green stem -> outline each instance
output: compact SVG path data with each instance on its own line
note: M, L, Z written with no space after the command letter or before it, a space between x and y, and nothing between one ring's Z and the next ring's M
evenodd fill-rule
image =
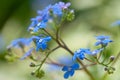
M110 65L114 65L116 63L120 56L120 52L119 52L116 57L112 64Z
M97 59L99 60L101 57L103 53L103 51L101 51Z
M85 61L86 60L92 63L96 63L91 60L85 57Z
M55 36L52 36L46 29L42 29L51 37L52 37L53 40L57 40L53 37Z
M99 60L95 57L96 60L98 64L108 67L108 65L103 63L104 62L99 62Z
M50 54L51 53L57 49L61 47L59 46L57 46L57 47L53 49L48 53L39 66L39 68L35 71L38 71L39 73L39 71L44 63L45 63L46 60Z

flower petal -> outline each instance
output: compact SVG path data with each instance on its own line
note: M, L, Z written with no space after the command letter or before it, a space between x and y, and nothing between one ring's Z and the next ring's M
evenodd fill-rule
M62 69L62 71L68 71L69 70L68 66L64 66Z
M75 70L79 69L79 64L77 63L74 64L70 67Z
M64 78L67 79L69 77L70 73L69 71L64 74Z
M72 76L73 76L75 71L74 70L70 70L72 71L69 71L69 75Z

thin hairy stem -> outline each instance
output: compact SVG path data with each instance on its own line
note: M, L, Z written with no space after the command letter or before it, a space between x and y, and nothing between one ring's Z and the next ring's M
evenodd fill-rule
M114 65L116 63L120 56L120 52L119 52L116 57L112 64L110 65Z
M92 63L96 63L91 60L87 58L84 59Z
M39 66L39 68L35 71L39 71L44 63L45 63L46 60L50 54L51 53L61 47L59 46L57 46L57 47L53 49L49 52L48 53Z

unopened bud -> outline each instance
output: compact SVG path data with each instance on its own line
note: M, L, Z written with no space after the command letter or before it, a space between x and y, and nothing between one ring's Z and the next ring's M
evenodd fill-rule
M116 58L114 56L110 56L110 61L112 61Z
M30 67L35 67L36 66L32 61L30 64Z
M35 72L31 72L31 75L35 75Z
M40 70L36 75L37 78L41 78L44 77L45 73L43 70Z
M107 71L108 69L109 68L105 67L104 70Z

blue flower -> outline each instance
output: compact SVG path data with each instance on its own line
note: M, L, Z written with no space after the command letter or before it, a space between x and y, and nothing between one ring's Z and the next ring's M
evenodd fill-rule
M40 49L45 50L47 47L47 41L48 43L51 39L51 37L49 36L44 38L40 37L36 37L36 51L39 51Z
M100 36L96 36L97 41L98 40L95 44L96 46L101 45L103 46L101 47L106 47L108 44L109 43L114 41L110 40L110 38L111 37L102 35Z
M39 29L46 28L46 25L47 25L47 20L45 20L45 18L44 19L42 19L43 17L41 18L41 16L37 16L36 18L33 18L31 19L32 22L28 28L28 31L31 31L32 30L33 32L38 32ZM42 20L41 19L42 19Z
M76 63L71 66L64 66L62 69L62 71L66 71L64 75L65 80L66 79L70 77L68 76L73 76L75 72L75 70L78 70L79 69L79 65L80 64Z
M69 2L65 4L64 2L59 2L59 6L63 9L66 9L72 4L70 3Z
M13 40L10 45L9 44L7 48L9 49L13 47L18 48L23 48L25 46L29 46L32 41L32 38L18 38L20 39Z
M91 53L90 49L80 49L76 51L75 52L73 57L73 61L74 61L78 58L82 60L85 58L85 52L87 54L91 54Z
M113 26L120 26L120 20L114 22L110 25Z
M53 7L52 5L52 10L54 15L60 15L61 17L62 13L62 9L59 5L59 4L56 3Z

